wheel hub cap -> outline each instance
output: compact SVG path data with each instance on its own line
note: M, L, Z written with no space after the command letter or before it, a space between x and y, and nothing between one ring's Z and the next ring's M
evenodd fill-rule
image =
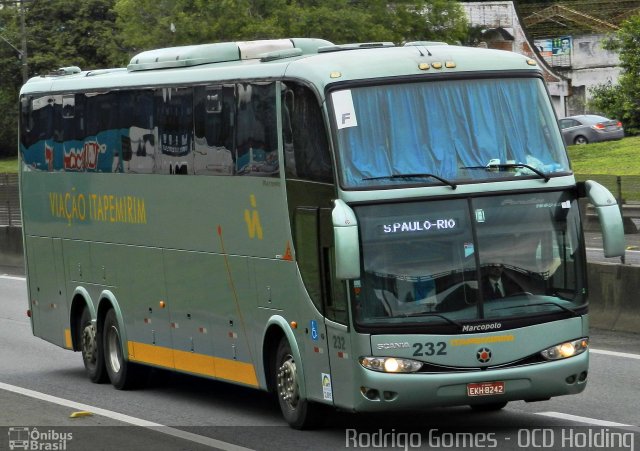
M277 384L278 394L281 400L283 400L291 409L295 409L297 407L299 399L299 394L297 380L297 371L295 362L290 355L282 364L279 368L277 374Z

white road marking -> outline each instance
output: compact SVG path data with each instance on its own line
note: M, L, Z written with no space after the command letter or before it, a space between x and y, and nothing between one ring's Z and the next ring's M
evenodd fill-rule
M595 419L587 417L579 416L557 412L538 412L537 415L545 416L587 424L594 426L617 427L631 427L634 425L625 424L602 420Z
M71 408L75 410L86 411L136 426L143 427L161 433L225 451L253 451L253 450L229 443L167 426L116 412L80 403L39 392L24 388L0 382L0 389Z
M1 276L0 274L0 279L15 280L26 281L26 277L12 276L11 276L7 274L2 274Z
M589 352L595 354L601 354L619 357L621 357L640 360L640 354L634 354L621 352L602 350L590 348Z

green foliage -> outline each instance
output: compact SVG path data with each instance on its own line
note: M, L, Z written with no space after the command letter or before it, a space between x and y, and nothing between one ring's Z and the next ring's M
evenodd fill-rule
M26 18L28 32L29 64L30 74L45 74L64 66L78 66L84 69L102 68L110 65L112 59L118 52L116 45L115 14L112 9L115 0L76 0L72 2L65 0L46 0L30 3Z
M640 134L640 13L627 19L613 37L605 45L606 49L619 52L622 73L619 78L617 85L607 84L597 86L591 90L592 98L589 108L600 112L610 117L616 118L622 121L628 134L633 135Z
M18 89L21 83L21 62L18 51L20 44L19 22L15 7L6 6L0 10L0 34L4 39L0 41L0 109L3 113L0 117L0 158L16 155L17 143L17 105Z
M0 109L3 113L0 119L0 158L11 156L17 154L18 135L18 110L17 101L18 95L16 90L11 87L7 87L7 89L0 89Z
M455 42L462 39L466 32L466 18L459 4L452 0L403 0L394 2L392 7L386 0L355 1L351 0L221 0L214 2L207 0L116 0L115 9L118 17L117 22L122 31L122 40L133 52L152 48L208 42L294 37L318 37L337 43L376 41L390 41L398 43L413 40L436 40Z

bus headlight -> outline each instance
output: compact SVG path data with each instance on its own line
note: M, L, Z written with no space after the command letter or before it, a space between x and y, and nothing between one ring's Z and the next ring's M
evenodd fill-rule
M566 358L581 354L588 349L588 338L581 338L581 339L563 343L553 346L542 351L541 354L546 360L557 360Z
M418 371L422 366L422 362L410 359L391 357L362 357L358 360L364 368L375 371L391 373L410 373Z

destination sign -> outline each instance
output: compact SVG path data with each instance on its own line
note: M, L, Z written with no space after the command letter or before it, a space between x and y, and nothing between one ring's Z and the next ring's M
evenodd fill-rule
M440 231L451 231L458 228L458 221L454 218L435 218L431 219L412 219L390 222L378 225L378 232L383 235L392 235L418 233L430 233Z

